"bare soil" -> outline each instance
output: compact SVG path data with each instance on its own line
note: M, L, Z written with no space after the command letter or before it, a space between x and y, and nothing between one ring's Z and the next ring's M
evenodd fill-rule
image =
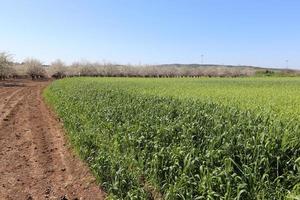
M105 199L105 194L96 183L88 168L73 152L64 134L62 126L53 114L44 103L42 97L42 90L50 83L46 81L13 80L15 81L1 81L0 84L0 200L26 200L59 199L63 200L70 199Z

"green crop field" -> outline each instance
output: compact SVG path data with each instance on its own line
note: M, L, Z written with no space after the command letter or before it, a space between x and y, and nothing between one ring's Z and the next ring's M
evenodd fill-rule
M300 199L300 78L156 78L69 78L53 82L44 92L45 98L62 120L71 142L78 153L89 165L101 185L112 199L261 199Z

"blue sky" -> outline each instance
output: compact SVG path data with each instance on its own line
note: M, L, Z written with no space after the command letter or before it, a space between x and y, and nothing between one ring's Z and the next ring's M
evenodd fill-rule
M16 60L19 61L27 57L33 57L41 59L44 63L48 63L57 58L70 62L84 59L92 61L108 61L120 63L143 64L176 63L200 63L202 53L205 63L230 64L245 64L261 66L286 67L286 59L290 68L300 68L300 0L295 0L0 0L1 9L0 16L0 51L7 51L15 55Z

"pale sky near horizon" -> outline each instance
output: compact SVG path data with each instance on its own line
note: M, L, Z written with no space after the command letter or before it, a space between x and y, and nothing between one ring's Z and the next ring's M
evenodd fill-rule
M288 67L300 69L300 0L158 0L6 0L0 0L0 51L7 51L15 56L16 61L21 61L27 57L38 58L47 64L58 58L70 63L84 59L91 61L108 61L123 64L129 63L134 64L191 63L201 63L201 55L204 54L204 63L220 64L247 65L270 67L286 67L288 62Z

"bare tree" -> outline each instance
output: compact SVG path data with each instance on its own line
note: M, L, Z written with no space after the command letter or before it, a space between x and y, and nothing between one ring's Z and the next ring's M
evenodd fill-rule
M12 59L11 55L10 55L5 52L1 52L0 55L0 79L3 80L11 76L13 71L12 66Z
M50 67L49 72L50 77L59 79L62 78L66 77L66 72L67 70L65 66L65 62L64 64L60 59L55 60L57 61L52 62Z
M26 71L27 75L29 75L32 79L32 80L44 78L46 77L46 70L42 67L42 63L38 60L36 59L32 59L32 58L30 59L26 59L24 63L25 63Z

